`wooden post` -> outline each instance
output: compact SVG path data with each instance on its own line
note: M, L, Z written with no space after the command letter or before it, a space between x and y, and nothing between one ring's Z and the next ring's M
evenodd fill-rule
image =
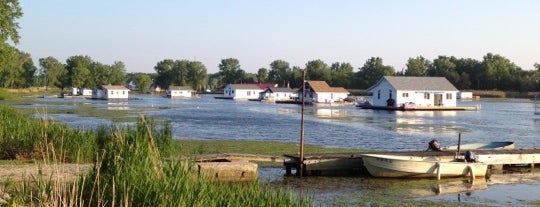
M299 173L298 175L301 177L303 176L303 171L304 165L303 160L304 162L304 118L305 98L305 79L306 71L304 68L303 73L302 93L302 98L301 117L301 127L300 142L300 146L299 165L298 169Z
M460 154L460 150L461 138L461 133L458 134L458 139L457 152L458 156Z

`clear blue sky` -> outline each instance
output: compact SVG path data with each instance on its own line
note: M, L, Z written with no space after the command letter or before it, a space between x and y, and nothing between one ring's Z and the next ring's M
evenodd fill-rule
M391 65L397 70L403 69L409 57L423 56L431 61L441 55L481 60L489 52L506 57L525 70L533 69L533 63L540 63L540 0L455 0L449 1L427 0L364 1L360 0L321 1L313 0L270 0L218 1L202 0L184 1L162 0L157 1L141 0L100 0L84 1L62 0L20 0L24 15L19 21L21 39L18 48L32 55L36 65L39 58L53 56L63 63L70 56L87 55L102 63L111 64L115 61L124 61L128 72L155 72L153 68L160 61L166 59L184 59L201 61L207 68L209 73L216 73L221 59L235 58L240 61L241 68L250 73L256 73L259 68L268 68L271 61L279 59L289 62L293 66L304 67L308 61L320 59L329 64L336 62L347 62L353 64L356 72L370 57L382 57L384 65Z

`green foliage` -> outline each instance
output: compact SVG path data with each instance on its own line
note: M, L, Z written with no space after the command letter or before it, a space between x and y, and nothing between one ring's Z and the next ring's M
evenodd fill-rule
M311 80L326 81L328 84L331 80L331 73L330 69L326 63L325 63L321 60L312 60L314 61L309 61L306 65L306 69L307 73L306 74L306 78L307 80Z
M207 71L205 65L198 61L178 60L166 59L157 63L154 69L156 70L157 74L155 84L161 88L166 89L170 86L191 86L194 90L201 91L206 87L207 83Z
M218 65L219 69L219 75L221 76L223 84L230 84L239 83L243 80L245 75L245 71L241 69L241 67L238 60L233 58L229 58L227 59L222 59L220 64Z
M50 120L44 118L36 120L20 113L11 107L4 105L0 105L0 152L4 155L3 159L12 159L19 158L34 159L57 160L63 162L89 161L93 158L95 136L92 133L69 128L65 125L57 124ZM47 150L52 150L62 152L61 154L56 154L55 157L47 157Z
M421 56L419 56L415 58L409 58L406 65L406 70L404 73L405 76L425 76L427 70L430 66L431 65L430 61Z
M268 75L269 77L269 81L272 82L276 83L283 87L285 87L288 82L290 82L290 78L291 69L288 62L281 60L276 60L271 63L270 64L270 68L271 68Z
M0 100L10 100L15 99L15 96L9 93L5 90L1 88L0 89Z
M18 33L19 25L16 21L16 19L21 18L23 14L22 10L19 4L18 0L4 0L0 2L0 43L5 43L8 39L15 43L18 43L20 38Z
M269 78L269 73L268 69L264 68L260 68L257 73L257 78L258 82L263 83L264 83L268 82Z
M114 204L142 206L310 206L311 201L293 196L293 192L261 186L257 182L243 183L222 183L210 181L198 176L193 165L183 161L163 161L168 156L164 152L166 147L170 147L170 129L167 125L159 126L142 118L135 128L119 129L110 131L100 130L98 138L100 156L96 162L99 164L86 181L82 199L86 205Z
M383 65L383 59L378 57L373 57L368 60L356 75L356 79L355 83L357 88L367 88L373 85L384 76L393 75L395 74L394 70L391 66L387 66Z
M22 52L8 44L0 42L0 87L11 88L15 88L28 87L32 86L36 69L31 58L29 54Z
M39 60L39 64L41 68L41 72L44 76L46 80L45 81L45 86L55 86L62 89L63 89L70 86L66 84L68 83L66 82L68 81L62 80L66 78L67 70L64 65L55 58L50 56L46 58L40 58Z
M330 70L331 68L331 73L332 75L330 85L335 87L340 86L346 88L351 88L352 84L353 70L353 66L349 63L340 63L336 62L331 65Z
M141 73L137 73L135 76L134 80L133 80L136 86L144 93L148 92L148 90L151 84L152 84L152 80L150 76L147 74Z

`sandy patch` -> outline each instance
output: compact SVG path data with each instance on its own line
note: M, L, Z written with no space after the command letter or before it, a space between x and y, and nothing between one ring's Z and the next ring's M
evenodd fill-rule
M8 164L2 164L0 167L0 183L8 180L17 181L21 181L27 179L31 180L36 178L41 174L47 179L51 178L60 180L71 181L75 179L80 175L92 169L93 164L51 164L47 165L39 164L18 164L14 165Z

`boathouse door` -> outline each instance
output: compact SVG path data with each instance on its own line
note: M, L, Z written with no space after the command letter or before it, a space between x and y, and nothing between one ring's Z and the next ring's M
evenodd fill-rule
M443 105L442 100L442 94L434 94L434 105L437 106L441 106Z

